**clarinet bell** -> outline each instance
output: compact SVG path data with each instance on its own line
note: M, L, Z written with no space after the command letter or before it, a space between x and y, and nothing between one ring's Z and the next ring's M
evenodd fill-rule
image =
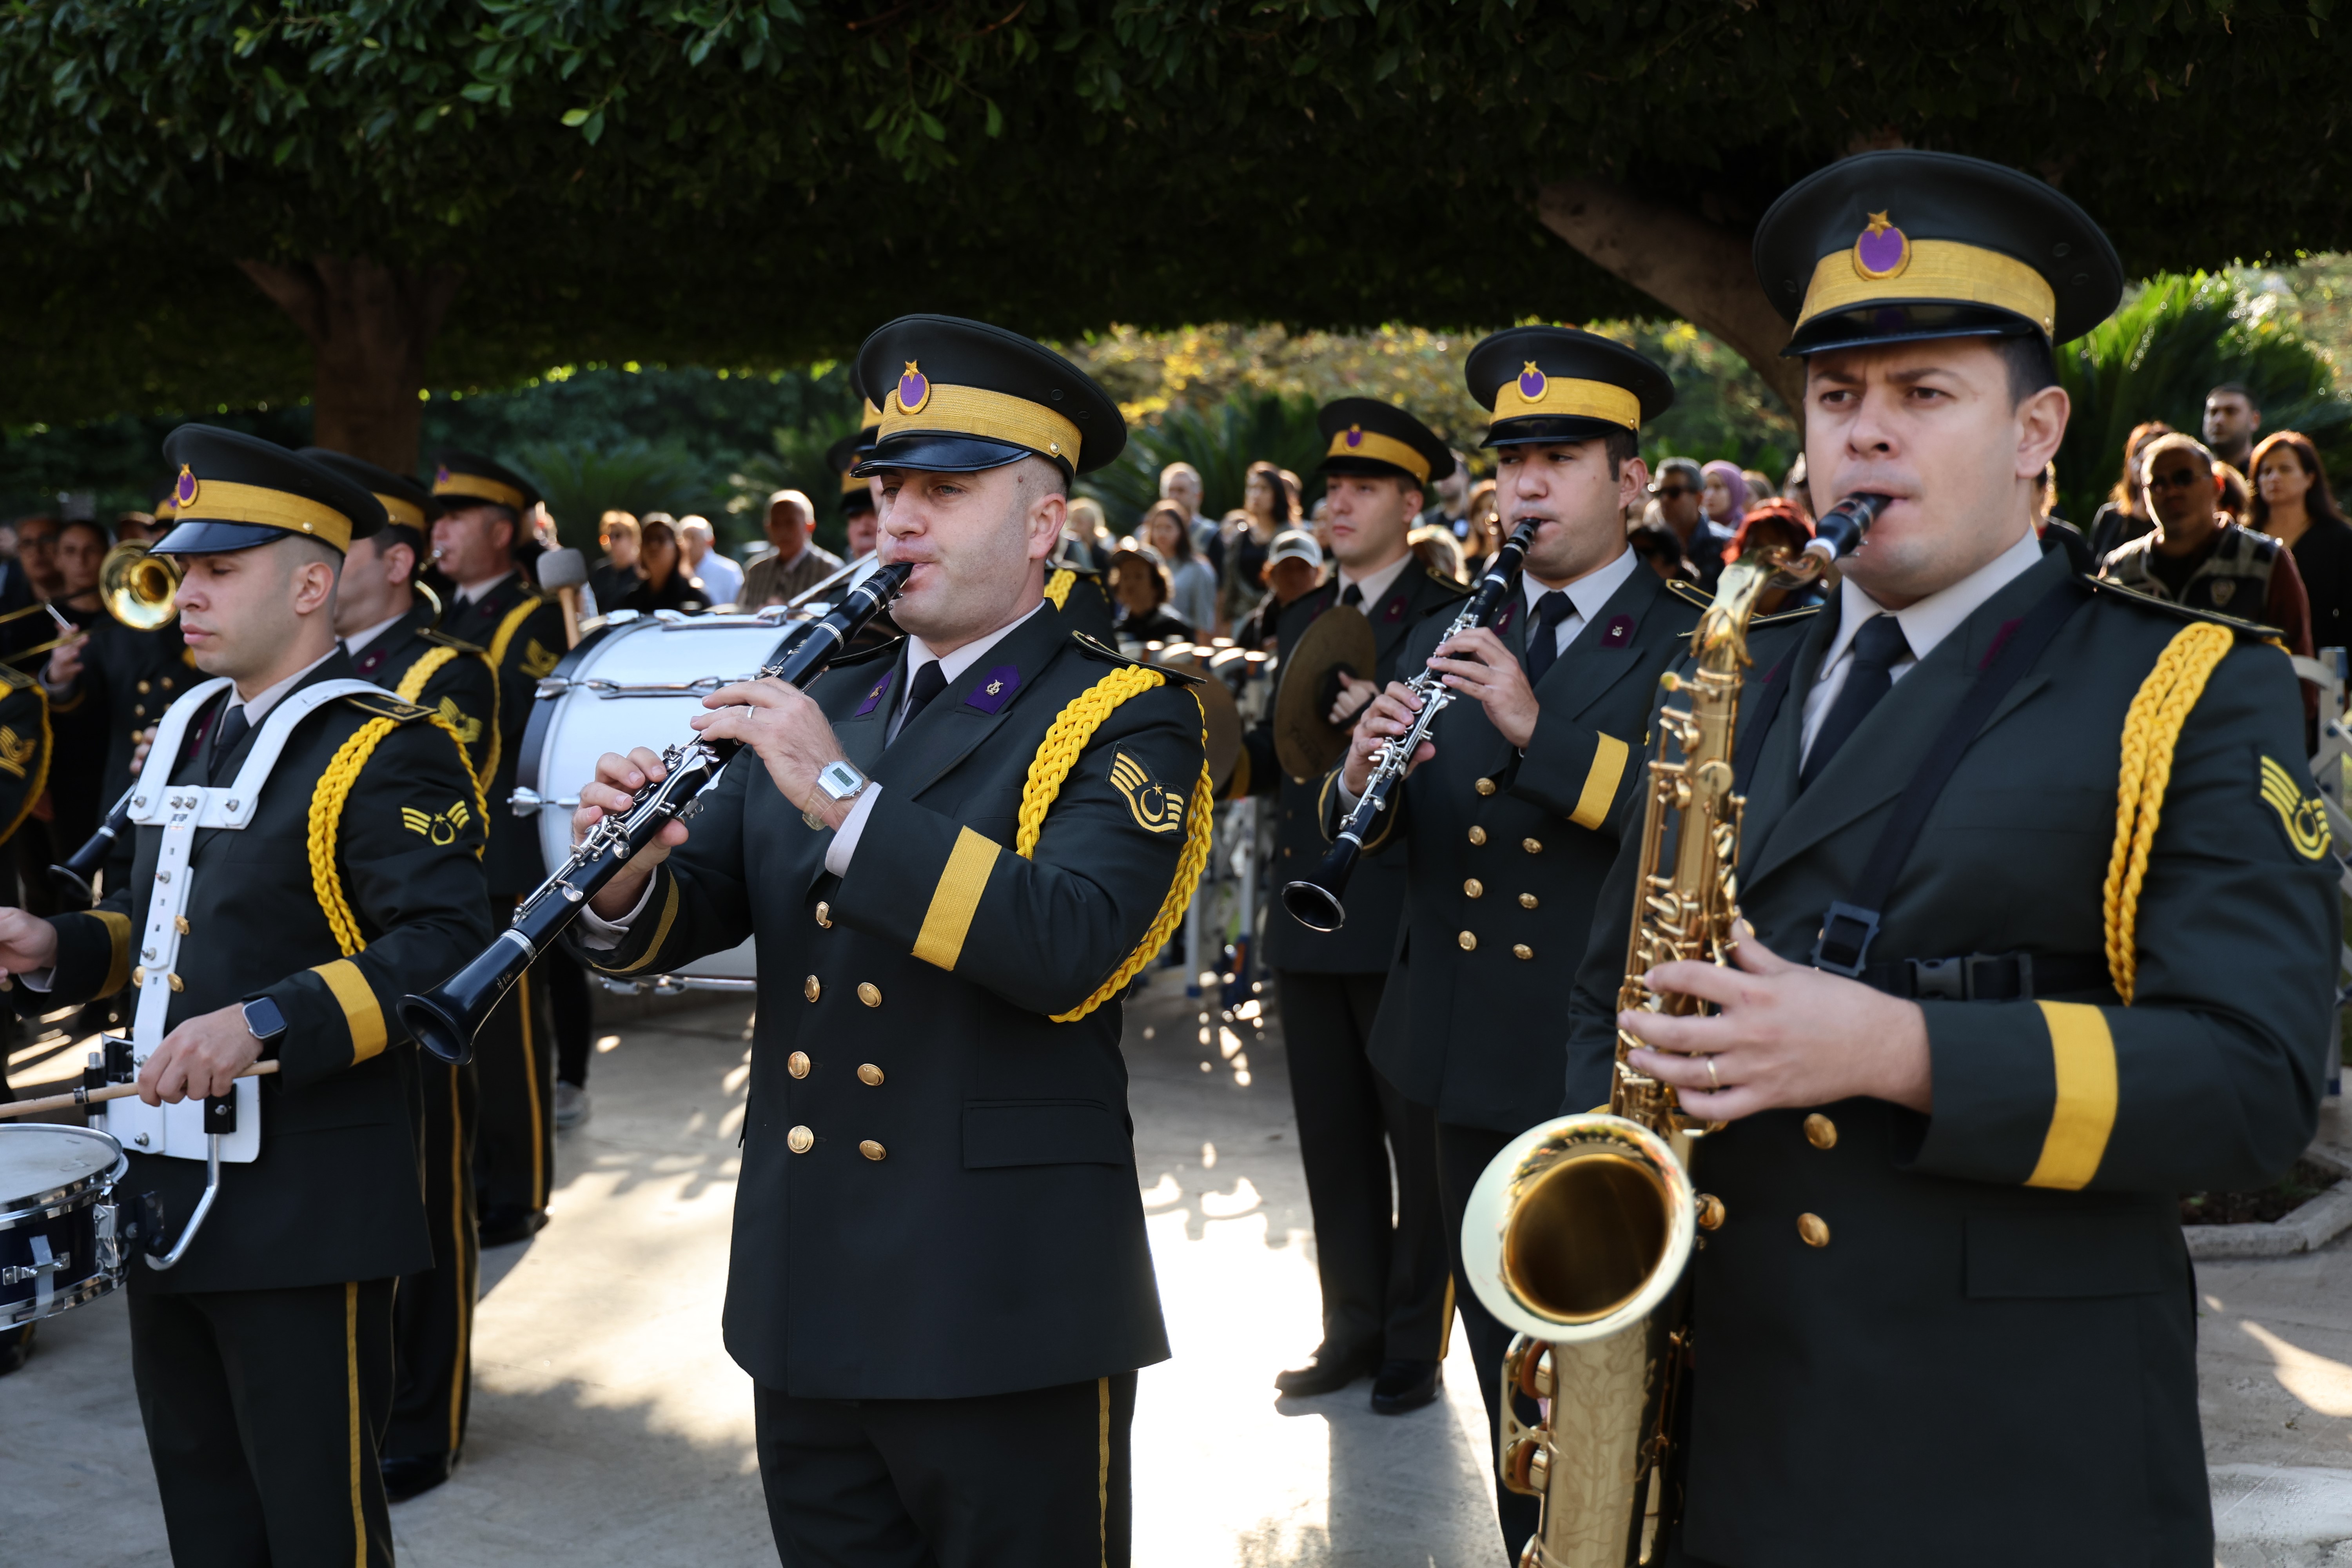
M471 1059L475 1037L488 1017L535 957L530 946L509 931L449 980L427 992L405 995L397 1009L403 1024L425 1051L446 1065L461 1066Z
M1343 927L1346 916L1340 897L1349 879L1360 847L1351 841L1342 840L1335 845L1310 878L1291 881L1281 889L1281 901L1286 910L1302 924L1318 932L1335 932Z

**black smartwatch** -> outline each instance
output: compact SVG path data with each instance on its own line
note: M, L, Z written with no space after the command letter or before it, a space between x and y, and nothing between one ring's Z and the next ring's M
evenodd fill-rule
M243 1013L247 1026L253 1036L266 1044L274 1041L285 1032L288 1026L282 1012L273 998L265 996L243 1003Z

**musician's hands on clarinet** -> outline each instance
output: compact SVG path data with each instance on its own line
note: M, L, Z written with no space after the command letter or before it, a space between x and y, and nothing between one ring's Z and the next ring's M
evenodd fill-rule
M792 804L837 829L846 818L855 802L835 801L816 786L817 773L827 763L846 757L822 710L802 689L771 678L724 687L705 698L705 705L715 711L692 718L691 724L707 739L737 740L759 754L778 791Z
M1447 687L1477 700L1498 731L1517 749L1524 750L1531 740L1540 710L1522 666L1490 627L1477 627L1446 639L1433 651L1427 667L1444 675Z
M593 779L582 787L572 827L575 848L605 816L625 816L633 806L635 791L667 776L658 753L646 747L636 747L625 756L608 752L600 758ZM672 849L687 841L688 831L682 822L666 823L656 840L637 851L589 901L588 907L603 918L618 919L635 907L653 872Z
M228 1095L237 1076L251 1068L260 1057L264 1043L250 1033L241 1004L234 1004L185 1020L172 1030L142 1067L138 1080L139 1099L149 1106L180 1102L185 1099Z
M1343 769L1341 782L1350 795L1361 796L1369 784L1381 751L1389 741L1410 731L1422 704L1406 683L1393 681L1371 701L1354 729ZM1435 754L1433 743L1424 742L1418 747L1406 770L1406 775Z

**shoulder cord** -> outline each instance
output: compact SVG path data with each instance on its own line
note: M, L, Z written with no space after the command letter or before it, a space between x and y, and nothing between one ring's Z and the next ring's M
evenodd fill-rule
M37 767L26 781L26 788L19 812L0 832L0 844L7 843L39 804L47 787L49 772L54 759L54 742L50 707L46 691L34 681L33 689L40 708L40 741Z
M1063 609L1076 580L1076 574L1066 567L1055 570L1045 584L1043 596L1058 610Z
M1014 852L1023 858L1032 858L1048 809L1094 731L1126 700L1165 682L1159 672L1137 667L1121 667L1103 678L1065 707L1045 736L1029 769L1019 813ZM1168 940L1190 902L1210 851L1213 787L1205 761L1189 800L1188 837L1167 895L1140 943L1093 994L1069 1013L1051 1016L1054 1022L1072 1022L1085 1017L1123 989Z
M460 656L459 648L443 646L432 648L411 667L395 689L394 695L409 702L421 704L421 696L431 677L444 666ZM443 714L435 715L459 742L459 751L478 805L486 807L485 781L475 770L470 757L466 755L462 740ZM496 712L481 721L491 727L490 750L487 754L495 769L497 740L495 729ZM492 686L495 694L496 683L494 677Z
M380 717L368 721L341 744L324 769L314 790L308 816L307 847L314 894L343 956L349 957L363 950L366 944L344 891L337 868L336 854L341 816L347 798L370 756L384 737L398 727L399 721ZM479 779L474 778L462 742L447 721L436 712L429 721L451 740L472 784L477 809L487 819Z
M501 753L502 732L496 727L502 723L503 682L502 674L504 660L512 638L541 601L538 596L530 596L504 617L486 654L492 669L494 696L492 740L482 772L484 778L495 778Z
M2111 981L2126 1006L2134 1001L2137 966L2136 931L2137 906L2145 879L2179 733L2214 669L2234 644L2234 633L2222 626L2201 622L2186 626L2171 639L2139 688L2128 710L2122 736L2122 759L2117 788L2116 826L2104 895L2105 950Z

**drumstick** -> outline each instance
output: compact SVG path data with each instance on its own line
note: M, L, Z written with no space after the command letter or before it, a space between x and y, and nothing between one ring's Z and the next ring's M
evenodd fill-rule
M0 1105L0 1120L66 1110L136 1095L140 1091L137 1083L113 1085L93 1091L79 1088L70 1093L9 1104ZM240 1079L269 1075L279 1071L278 1060L263 1060L236 1075Z

